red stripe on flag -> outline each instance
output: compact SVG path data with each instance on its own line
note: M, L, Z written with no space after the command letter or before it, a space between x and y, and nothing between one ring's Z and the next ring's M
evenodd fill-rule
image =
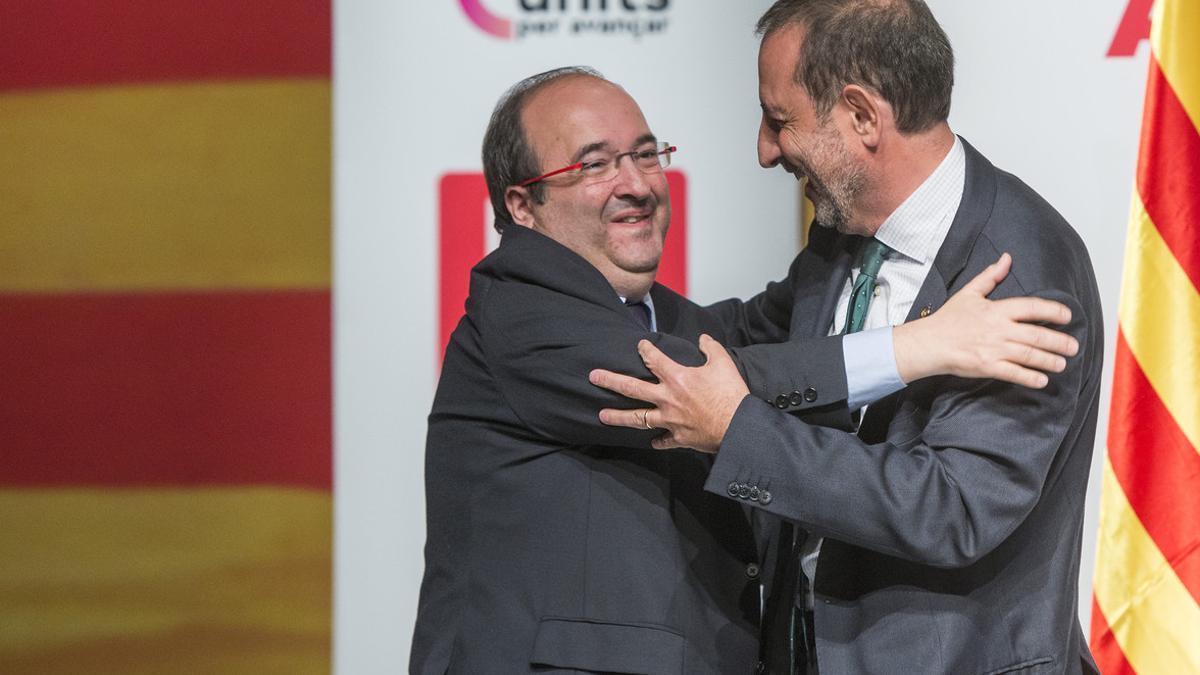
M164 2L157 0L7 0L0 7L0 90L141 82L288 76L329 77L331 70L331 21L329 0L187 0Z
M1200 133L1165 77L1157 61L1152 56L1147 86L1137 177L1138 190L1148 214L1167 245L1195 287L1200 288L1200 201Z
M264 484L329 489L331 485L331 328L329 291L308 291L94 295L0 295L0 427L4 434L0 486L104 485L113 486Z
M1093 596L1091 616L1091 632L1090 647L1100 672L1106 675L1136 675L1116 640L1098 604Z
M1200 602L1200 519L1180 515L1200 513L1200 457L1154 390L1136 360L1120 329L1117 336L1113 396L1108 439L1109 458L1115 473L1136 515L1193 598Z

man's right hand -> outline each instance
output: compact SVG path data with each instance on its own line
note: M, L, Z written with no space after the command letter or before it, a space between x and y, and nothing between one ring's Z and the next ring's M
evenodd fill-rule
M986 297L1008 275L1012 261L1007 252L951 297L938 311L924 318L897 326L893 330L894 351L898 372L905 384L929 376L947 374L970 378L992 378L1032 388L1044 388L1048 382L1047 373L1062 372L1066 366L1066 357L1075 356L1079 347L1077 340L1069 335L1034 323L1067 324L1071 318L1071 310L1061 303L1034 297L1019 297L992 301Z

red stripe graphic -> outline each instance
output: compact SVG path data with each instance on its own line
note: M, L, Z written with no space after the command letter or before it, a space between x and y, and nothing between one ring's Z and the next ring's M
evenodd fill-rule
M174 0L6 0L0 4L0 90L106 84L286 76L329 77L331 69L331 21L329 0Z
M1200 457L1153 389L1128 346L1122 332L1118 331L1115 360L1114 391L1108 438L1109 458L1115 473L1136 515L1192 596L1200 603L1200 519L1191 516L1200 512Z
M1173 254L1195 287L1200 290L1200 239L1197 235L1197 225L1200 220L1200 133L1163 74L1157 61L1151 58L1143 120L1152 121L1142 125L1137 179L1138 189L1148 214Z
M308 291L94 295L0 295L0 427L4 435L0 486L92 485L169 486L264 484L329 489L331 485L331 327L329 291Z
M1091 616L1091 642L1090 646L1100 671L1105 675L1136 675L1116 640L1098 604L1093 596Z

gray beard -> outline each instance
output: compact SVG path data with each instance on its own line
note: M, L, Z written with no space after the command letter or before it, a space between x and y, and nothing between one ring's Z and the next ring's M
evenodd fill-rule
M830 200L827 198L814 205L814 222L822 227L830 229L841 229L846 223L846 218L844 212Z

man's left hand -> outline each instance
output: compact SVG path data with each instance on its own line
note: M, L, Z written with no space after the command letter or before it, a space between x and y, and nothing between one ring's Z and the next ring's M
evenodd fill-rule
M708 335L700 335L699 348L707 358L706 364L694 368L680 365L646 340L639 341L638 351L645 365L660 382L654 383L600 369L590 371L589 380L596 385L630 398L650 403L653 407L628 410L604 409L599 413L603 424L633 428L666 428L667 433L653 441L653 447L660 449L688 447L707 453L716 453L737 408L749 391L736 366L722 345Z

